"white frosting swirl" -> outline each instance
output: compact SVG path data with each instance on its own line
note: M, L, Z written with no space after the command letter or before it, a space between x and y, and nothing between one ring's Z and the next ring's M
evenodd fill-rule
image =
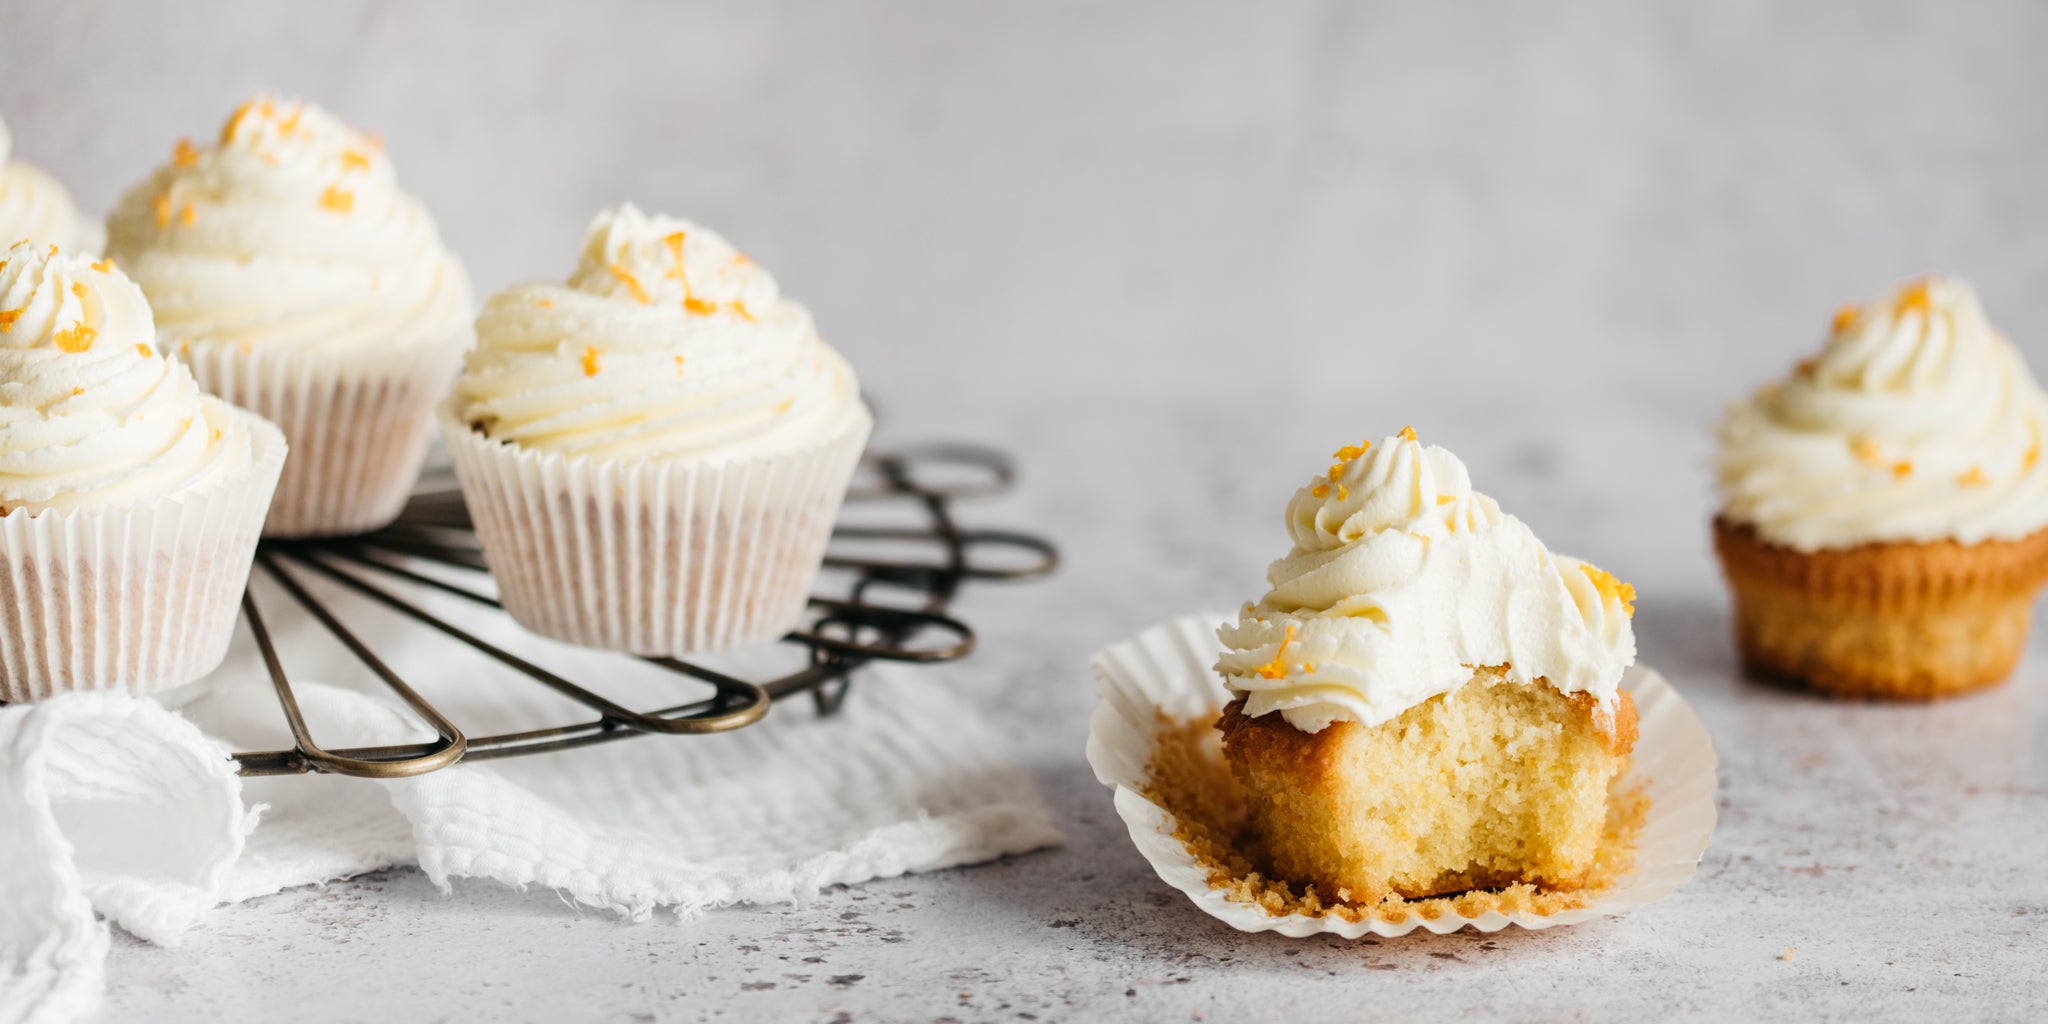
M493 439L568 455L596 458L748 457L787 451L835 437L868 417L851 367L820 339L805 308L781 298L773 278L716 234L682 219L646 215L630 205L598 214L591 224L579 264L566 285L532 284L515 287L490 298L477 322L478 341L456 390L457 415Z
M91 253L98 252L104 241L103 228L82 216L69 192L50 175L28 164L11 160L11 137L4 122L0 120L0 245L22 240L58 245L67 251Z
M168 340L343 354L464 341L472 305L466 276L421 204L397 189L391 163L377 142L311 105L259 96L236 111L210 146L180 141L171 160L124 195L109 219L109 250L149 296L161 334Z
M250 434L224 402L201 393L187 367L156 350L150 309L139 289L112 264L23 242L8 250L0 267L0 508L7 512L104 508L180 494L207 484L234 481L254 467Z
M1588 693L1611 715L1621 675L1636 655L1631 623L1633 590L1586 563L1549 552L1524 524L1472 489L1466 467L1447 450L1423 446L1406 430L1373 446L1340 449L1329 472L1296 493L1286 513L1295 549L1268 569L1271 591L1218 631L1226 651L1216 667L1251 717L1277 712L1302 732L1315 732L1340 719L1376 725L1468 681L1478 667L1504 666L1510 678L1525 684L1543 681L1565 694Z
M1720 430L1718 477L1724 518L1754 527L1765 540L1801 551L1848 547L1864 543L2011 540L2048 526L2048 467L2040 458L2048 401L2015 346L1989 324L1974 292L1960 280L1936 277L1908 284L1887 301L1839 310L1832 333L1819 356L1730 410Z

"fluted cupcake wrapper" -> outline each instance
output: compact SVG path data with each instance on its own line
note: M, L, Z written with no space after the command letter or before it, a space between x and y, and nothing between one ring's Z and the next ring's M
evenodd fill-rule
M227 343L195 343L181 353L201 387L231 403L268 418L282 430L291 448L263 534L272 537L342 536L370 532L389 524L400 513L418 477L434 429L434 408L449 390L471 335L465 329L439 341L388 352L324 354L252 346L248 351Z
M501 600L513 619L536 633L566 642L644 655L673 656L750 646L774 640L800 621L838 512L873 422L865 415L840 434L810 448L779 455L724 461L615 461L567 457L491 440L456 417L450 402L440 412L444 437Z
M254 468L239 478L189 493L119 508L89 511L13 512L0 517L0 702L32 701L74 691L113 690L145 695L187 683L216 668L226 653L263 520L288 452L285 438L274 426L243 410L231 412L251 434Z
M1621 681L1636 703L1640 733L1628 768L1618 785L1647 795L1649 806L1635 843L1633 864L1616 884L1587 905L1545 914L1531 910L1462 912L1455 901L1430 901L1393 919L1370 913L1355 918L1301 913L1275 914L1256 904L1236 901L1210 883L1209 870L1174 833L1180 826L1173 814L1147 795L1156 739L1179 722L1214 719L1231 697L1212 667L1221 652L1214 626L1235 616L1221 612L1175 619L1097 653L1092 661L1099 701L1091 719L1086 754L1099 782L1114 790L1114 803L1138 849L1162 880L1182 891L1203 911L1244 932L1275 931L1295 938L1325 933L1355 940L1365 935L1398 936L1420 927L1441 935L1467 927L1490 933L1512 924L1535 930L1624 913L1661 899L1693 876L1715 826L1716 757L1707 731L1676 691L1656 672L1638 664Z

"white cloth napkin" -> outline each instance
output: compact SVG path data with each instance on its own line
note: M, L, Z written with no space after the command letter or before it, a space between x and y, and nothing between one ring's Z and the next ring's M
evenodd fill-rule
M386 782L319 776L239 780L225 752L290 746L270 685L245 635L221 672L169 711L154 702L93 694L0 709L0 1021L66 1021L90 1011L101 993L108 920L149 941L171 945L213 906L398 864L416 864L440 886L462 876L549 887L581 903L641 919L662 908L686 915L722 905L795 901L825 886L967 864L1057 844L1061 839L1032 784L970 709L946 693L945 669L875 669L862 673L842 714L821 719L804 700L778 706L764 722L726 735L635 738L572 751L458 766L414 779ZM596 717L462 647L400 624L394 615L315 584L406 678L474 735ZM266 586L264 606L292 675L339 681L296 689L316 740L329 748L430 738L304 615L280 615L288 599ZM602 679L604 695L636 708L681 704L709 691L631 660L547 644L449 597L429 602L472 630L579 680ZM774 673L787 651L719 659L726 670Z

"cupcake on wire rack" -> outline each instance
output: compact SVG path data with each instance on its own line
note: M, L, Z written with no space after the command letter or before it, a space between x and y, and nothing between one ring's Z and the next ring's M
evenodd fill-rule
M470 338L471 298L465 274L420 203L397 188L391 163L378 141L312 105L265 96L237 108L213 143L178 142L170 160L123 196L109 220L109 251L150 296L163 344L188 363L203 388L276 421L293 447L265 532L272 537L342 535L375 530L396 518L416 480L431 437L434 405L445 395Z
M477 322L478 343L442 415L442 429L502 601L513 618L538 633L569 642L648 655L679 655L772 641L797 623L872 422L850 366L820 338L806 309L781 297L774 279L717 235L683 219L645 215L629 205L597 215L589 227L579 264L565 285L521 285L490 298Z
M1908 284L1887 300L1839 309L1822 352L1731 409L1721 429L1717 471L1722 504L1713 526L1716 548L1732 593L1737 645L1752 670L1839 696L1927 700L1992 685L2009 675L2024 649L2034 598L2048 577L2048 466L2040 459L2048 402L2015 346L1991 325L1970 286L1951 278L1931 277Z
M11 158L11 137L4 122L0 122L0 245L26 239L61 246L64 251L81 254L98 252L104 243L104 232L100 225L81 214L69 192L49 174L33 166Z
M287 451L275 426L201 392L186 368L157 349L149 307L140 291L110 261L65 254L56 246L24 241L0 259L0 701L25 701L76 690L156 691L192 681L218 665L225 654L260 528Z

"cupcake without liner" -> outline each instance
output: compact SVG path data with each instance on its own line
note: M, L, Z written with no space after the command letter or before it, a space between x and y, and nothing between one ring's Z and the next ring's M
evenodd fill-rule
M82 215L69 191L49 174L33 166L11 158L11 136L4 122L0 122L0 244L10 244L23 238L60 246L63 251L78 254L97 254L105 242L103 227Z
M2024 650L2034 599L2048 577L2048 468L2040 458L2048 401L2013 344L1990 325L1973 290L1956 279L1932 277L1911 283L1885 301L1839 309L1822 352L1731 409L1719 431L1718 482L1722 505L1713 525L1716 551L1732 592L1736 643L1749 670L1843 698L1928 700L1988 687L2008 677Z
M444 436L502 602L514 619L537 633L571 643L648 655L680 655L769 643L800 622L841 502L873 424L850 366L819 337L806 309L781 297L773 278L720 237L685 220L643 214L630 205L599 214L589 229L578 267L565 285L528 284L489 299L477 323L478 344L441 416Z
M114 689L142 695L188 683L216 667L225 655L263 521L287 451L283 435L267 421L202 393L186 368L157 349L149 307L140 290L111 264L30 242L11 248L0 265L0 617L0 701L28 701L74 691Z
M1526 526L1473 487L1463 462L1405 429L1398 435L1337 450L1328 469L1295 492L1284 517L1293 548L1269 567L1267 593L1219 630L1221 683L1236 695L1218 721L1224 756L1246 795L1247 823L1267 875L1333 900L1366 905L1473 890L1564 892L1601 887L1613 781L1623 773L1638 737L1636 708L1619 683L1634 657L1632 588L1592 565L1549 551Z
M397 188L392 164L377 141L309 104L260 96L235 111L212 144L177 143L170 161L125 194L109 219L109 251L144 290L155 309L160 343L189 365L202 388L275 421L293 447L264 534L275 537L337 536L374 531L397 517L417 479L434 427L434 409L447 392L470 340L471 297L465 273L419 202Z

